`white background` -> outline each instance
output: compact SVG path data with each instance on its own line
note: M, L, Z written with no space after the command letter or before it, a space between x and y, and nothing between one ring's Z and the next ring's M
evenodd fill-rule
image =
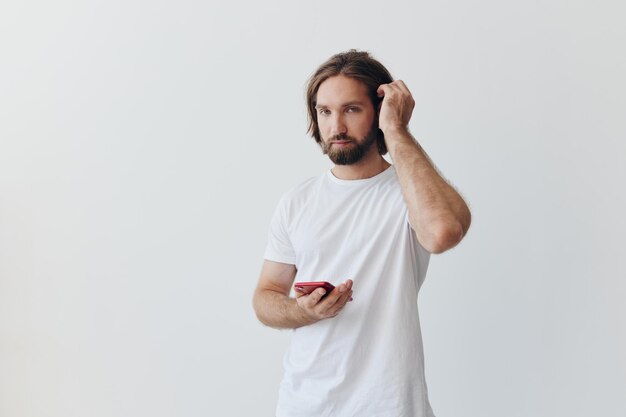
M431 258L431 268L419 297L431 402L437 416L622 417L626 414L626 277L624 265L626 196L626 82L624 3L620 1L499 1L375 2L325 1L312 2L16 1L0 5L0 417L141 416L272 416L289 332L265 328L256 321L250 302L261 264L269 218L282 192L331 166L305 131L304 85L312 70L332 54L351 48L367 49L410 87L417 102L410 128L440 169L465 196L474 214L470 233L458 248Z

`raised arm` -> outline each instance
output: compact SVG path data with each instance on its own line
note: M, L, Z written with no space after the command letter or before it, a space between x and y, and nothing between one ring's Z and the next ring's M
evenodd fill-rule
M407 203L410 223L420 243L431 253L441 253L457 245L468 231L471 221L471 214L464 200L456 191L438 172L428 156L408 130L408 125L415 103L406 85L398 79L392 83L381 85L378 90L379 96L384 96L379 113L379 127L383 132L388 150L394 163L404 198Z
M322 300L322 297L325 293L323 289L318 289L307 295L296 293L296 299L289 297L290 289L293 284L297 268L293 265L265 260L260 275L259 281L253 297L253 306L259 320L265 325L276 328L296 328L311 324L323 319L336 316L350 299L352 294L352 281L348 280L337 287Z

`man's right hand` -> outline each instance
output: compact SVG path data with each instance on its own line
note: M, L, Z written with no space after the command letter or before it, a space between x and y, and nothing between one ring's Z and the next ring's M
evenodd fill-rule
M353 281L349 279L343 283L334 288L332 292L322 299L326 292L323 288L319 288L307 295L301 292L296 289L296 301L298 306L304 315L313 320L317 321L328 318L335 317L345 306L347 302L352 301L352 289Z

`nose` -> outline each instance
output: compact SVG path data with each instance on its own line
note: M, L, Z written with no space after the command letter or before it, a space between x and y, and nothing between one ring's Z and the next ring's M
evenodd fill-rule
M343 119L342 115L338 114L336 114L332 116L331 127L331 135L333 136L341 134L346 134L347 132L347 127L344 120Z

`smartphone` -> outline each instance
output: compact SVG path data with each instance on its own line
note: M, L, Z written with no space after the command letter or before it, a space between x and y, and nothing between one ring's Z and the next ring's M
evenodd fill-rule
M328 282L323 282L317 281L319 282L298 282L294 284L295 289L305 294L309 294L318 288L325 288L326 292L322 298L329 294L335 287L334 285Z

